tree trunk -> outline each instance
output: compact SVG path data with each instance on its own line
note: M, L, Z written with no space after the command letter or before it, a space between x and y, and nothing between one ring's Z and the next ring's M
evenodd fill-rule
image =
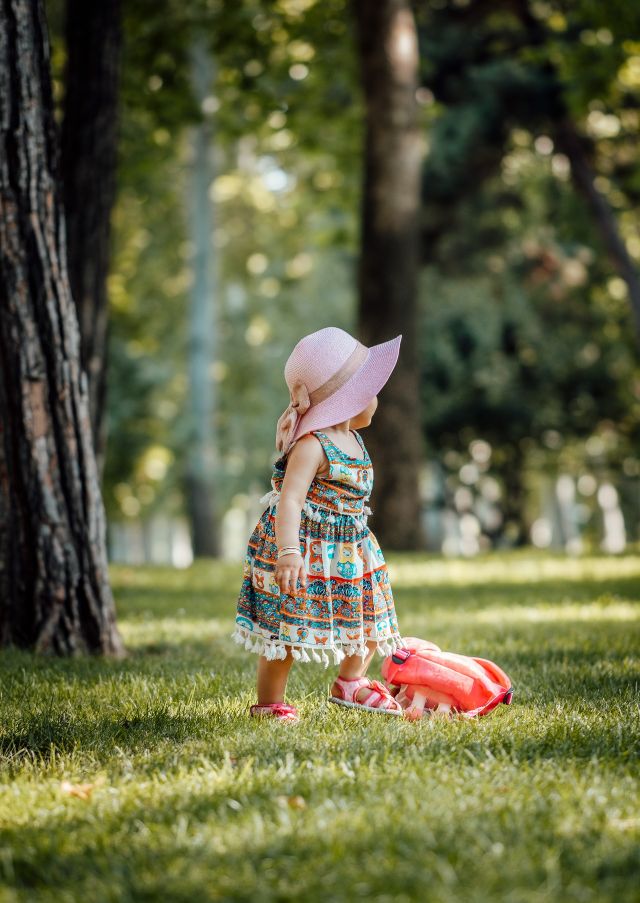
M98 483L89 418L87 379L81 368L77 314L70 291L66 260L64 219L58 180L58 138L53 110L46 17L42 0L0 0L2 19L0 30L0 643L64 654L86 651L119 654L124 649L115 623L115 608L109 584L105 540L105 516Z
M640 275L620 233L615 216L606 198L596 187L595 176L584 142L570 119L566 118L555 124L554 133L558 149L564 153L570 161L573 184L586 201L610 258L618 273L627 286L637 340L640 345Z
M383 546L393 549L424 548L420 515L419 470L423 458L419 387L417 287L419 260L419 223L420 189L423 146L418 126L416 97L419 58L415 22L408 0L354 0L366 120L360 261L358 278L360 338L369 345L403 334L398 365L381 395L379 408L367 433L367 443L376 467L372 525Z
M558 101L551 119L552 133L559 150L566 155L570 163L573 184L586 201L610 258L619 275L626 282L637 342L640 346L640 276L636 265L627 248L619 229L615 214L606 198L598 189L595 183L596 177L584 137L580 135L569 113L562 89L563 80L554 63L547 63L547 67L556 80ZM527 0L516 0L515 7L521 22L528 34L531 45L538 49L546 46L550 36L547 29L533 13Z
M191 48L191 74L194 93L204 117L192 130L191 200L188 220L194 251L190 317L189 365L190 385L190 438L186 480L186 497L195 557L210 557L219 555L219 540L214 508L215 495L214 478L216 459L214 438L215 418L215 403L212 370L215 357L215 293L212 203L209 190L214 178L212 155L213 132L210 113L206 108L206 98L211 95L214 74L210 53L203 38L196 38Z
M503 515L503 521L500 533L502 539L499 545L506 544L515 547L522 547L528 543L530 531L526 518L526 487L524 482L525 468L524 454L516 441L505 447L507 456L502 469L502 475L504 484Z
M118 94L122 33L120 0L67 0L65 26L67 53L65 80L64 116L61 133L61 159L71 292L77 306L81 338L81 360L89 380L90 417L98 471L102 473L106 441L105 403L106 399L108 320L107 278L110 258L110 218L116 191Z

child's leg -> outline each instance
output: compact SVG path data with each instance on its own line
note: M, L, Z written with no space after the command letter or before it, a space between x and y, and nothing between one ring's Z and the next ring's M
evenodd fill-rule
M268 705L274 703L284 702L285 690L289 673L293 660L290 650L288 650L286 659L267 660L264 656L259 656L257 671L257 685L258 705Z
M338 676L347 680L355 679L365 675L371 662L376 646L376 642L371 643L367 643L368 652L364 659L359 655L346 656L341 662Z

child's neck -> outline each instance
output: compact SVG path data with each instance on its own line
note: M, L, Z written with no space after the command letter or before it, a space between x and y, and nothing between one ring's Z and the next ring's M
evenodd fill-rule
M329 429L346 435L351 431L350 423L350 419L341 423L332 426L327 429Z

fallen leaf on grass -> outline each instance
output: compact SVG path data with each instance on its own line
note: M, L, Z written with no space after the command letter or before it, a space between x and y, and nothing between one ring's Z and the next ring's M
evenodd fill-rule
M95 782L74 784L69 781L62 781L60 787L61 791L66 794L86 801L90 799L93 790L105 783L105 778L98 778Z
M277 797L278 803L283 806L287 805L291 808L302 809L306 807L306 801L303 796L296 795L294 796L281 796Z

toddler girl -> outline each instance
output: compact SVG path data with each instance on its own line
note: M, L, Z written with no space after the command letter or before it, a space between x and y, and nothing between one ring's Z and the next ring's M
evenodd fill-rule
M357 429L368 426L377 406L377 394L387 381L397 361L401 337L368 348L340 328L329 327L301 338L284 366L291 402L277 423L276 446L281 455L274 465L271 490L261 501L268 504L251 535L245 560L243 581L238 601L234 638L248 650L258 653L257 704L251 706L250 715L298 721L296 709L284 702L286 683L293 660L339 664L339 672L331 690L330 702L379 713L401 715L401 706L382 684L365 676L375 649L383 656L402 646L386 564L377 540L367 525L368 505L373 483L373 466Z

